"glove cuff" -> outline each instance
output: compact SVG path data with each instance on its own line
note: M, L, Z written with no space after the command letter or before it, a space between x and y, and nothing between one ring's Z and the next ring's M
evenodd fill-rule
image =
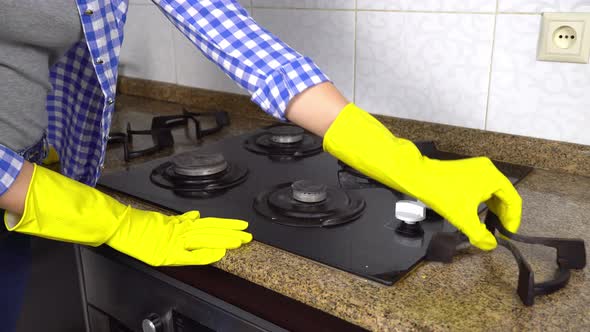
M410 195L419 181L417 175L426 165L426 160L412 141L395 137L391 132L369 113L351 103L343 108L324 136L323 145L324 150L340 160L364 174L392 188Z
M126 213L127 207L105 194L95 189L35 164L33 173L26 197L23 216L5 213L4 222L8 230L55 240L95 246L103 244L115 232Z

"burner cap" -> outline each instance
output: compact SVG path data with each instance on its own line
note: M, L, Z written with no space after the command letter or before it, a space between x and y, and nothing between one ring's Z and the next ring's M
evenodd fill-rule
M200 153L190 152L177 155L172 158L173 169L176 174L187 176L206 176L220 173L227 169L228 165L224 157L221 153Z
M272 161L293 161L318 154L322 152L322 138L305 131L303 128L288 124L282 124L269 126L246 138L243 143L245 148L254 153L268 156Z
M300 202L307 203L317 203L321 202L325 200L327 196L327 186L323 184L317 184L307 180L302 180L294 182L291 186L293 199L294 199Z
M277 185L259 194L255 199L254 206L256 212L268 218L269 221L285 225L297 227L330 227L348 223L360 218L366 206L364 199L353 191L346 191L336 187L328 186L307 181L296 181Z
M234 187L242 183L246 180L248 173L248 169L231 159L226 161L221 154L208 154L191 152L175 156L169 161L163 163L153 169L150 175L150 180L157 186L170 190L175 194L179 196L195 198L209 198L223 193L229 189Z
M304 129L294 126L276 126L268 130L271 135L269 139L273 142L281 144L290 144L300 142L304 139Z
M248 137L244 141L244 148L258 154L265 155L274 161L294 161L303 158L312 156L322 152L322 138L305 131L303 128L287 124L281 124L268 127Z

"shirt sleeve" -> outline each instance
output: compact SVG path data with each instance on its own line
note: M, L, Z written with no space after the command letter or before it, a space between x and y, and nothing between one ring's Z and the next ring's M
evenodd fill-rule
M0 196L4 194L12 185L19 174L22 168L24 161L23 157L1 144L0 145Z
M301 55L277 37L258 25L236 0L153 0L173 24L196 46L202 51L205 56L215 63L232 79L251 94L251 99L265 111L278 119L285 120L285 112L288 104L291 99L308 88L330 80L310 58Z

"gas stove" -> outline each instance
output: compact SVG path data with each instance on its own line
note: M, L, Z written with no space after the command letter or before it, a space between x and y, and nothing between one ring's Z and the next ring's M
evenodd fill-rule
M386 285L392 285L425 259L433 237L442 234L456 234L457 230L441 217L412 198L385 187L361 174L322 151L322 139L294 125L280 124L261 129L249 134L229 138L192 151L130 167L123 171L105 175L99 180L99 185L140 199L178 213L199 209L202 217L220 217L246 220L255 240ZM531 169L526 167L497 163L498 168L514 183L522 179ZM433 143L421 142L416 144L426 156L439 159L457 159L464 156L438 151Z

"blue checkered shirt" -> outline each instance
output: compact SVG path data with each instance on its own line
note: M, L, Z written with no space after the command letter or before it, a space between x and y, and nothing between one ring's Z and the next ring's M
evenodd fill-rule
M75 44L50 70L50 80L54 89L47 95L47 109L49 120L47 139L58 152L63 174L86 184L95 185L104 162L105 151L115 100L118 62L129 0L76 0L84 32L84 38ZM284 119L286 107L292 98L309 87L330 80L310 59L303 56L256 23L235 0L152 0L167 17L208 58L239 85L250 92L252 100L268 113L279 119ZM23 162L22 157L0 144L0 196L10 187L19 173Z

